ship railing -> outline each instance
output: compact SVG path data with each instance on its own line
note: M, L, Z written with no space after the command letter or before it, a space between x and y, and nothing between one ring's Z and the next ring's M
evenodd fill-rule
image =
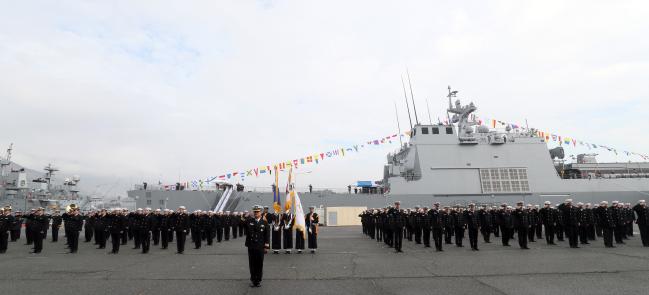
M320 192L327 191L337 193L349 193L349 187L319 187L313 186L312 189L313 192ZM272 187L259 187L245 186L245 191L250 192L255 192L272 193ZM296 186L295 189L298 193L309 193L309 186ZM285 187L280 187L280 191L283 195L285 191ZM355 186L351 186L352 193Z

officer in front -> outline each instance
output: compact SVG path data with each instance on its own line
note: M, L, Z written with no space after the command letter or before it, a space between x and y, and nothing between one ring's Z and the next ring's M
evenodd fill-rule
M250 273L251 287L261 287L260 283L262 280L264 255L269 247L269 240L270 240L268 223L262 218L260 206L254 206L253 209L254 217L248 219L246 223L248 235L246 236L245 245L248 249L248 253Z

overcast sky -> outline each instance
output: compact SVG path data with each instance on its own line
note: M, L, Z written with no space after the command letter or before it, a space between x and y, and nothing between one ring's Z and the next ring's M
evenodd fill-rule
M396 133L393 101L398 103L402 128L407 121L400 78L409 67L420 121L428 121L426 98L433 118L444 115L446 85L459 89L461 98L478 106L478 115L514 122L528 120L531 126L594 143L649 154L647 129L649 100L649 3L645 1L176 1L0 1L0 107L2 118L0 148L15 143L14 161L37 170L52 161L67 174L80 174L88 189L123 195L132 183L198 179L298 157ZM305 169L313 172L298 176L298 186L343 187L355 181L381 179L386 154L398 147L390 144ZM271 178L246 179L248 186L268 186ZM602 160L625 161L629 158L602 153Z

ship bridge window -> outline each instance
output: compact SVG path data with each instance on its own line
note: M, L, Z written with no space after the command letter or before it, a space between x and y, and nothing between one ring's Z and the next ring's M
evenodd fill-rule
M432 134L439 134L439 128L435 127L433 127L432 130Z
M453 134L453 128L451 127L446 127L446 134Z
M422 134L429 134L428 130L429 131L427 127L422 127L421 130Z

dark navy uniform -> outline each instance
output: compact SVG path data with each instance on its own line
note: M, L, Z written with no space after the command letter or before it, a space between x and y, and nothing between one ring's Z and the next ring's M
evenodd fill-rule
M83 227L83 217L77 214L71 214L65 224L69 224L69 232L70 236L69 241L70 253L76 253L78 249L79 237L80 232Z
M466 227L466 220L463 213L458 210L454 210L451 215L453 216L455 229L455 243L457 247L463 247L463 242L464 234Z
M118 254L121 242L121 237L125 230L126 230L126 226L128 221L126 217L116 212L106 217L106 223L108 230L110 233L112 245L112 249L111 253Z
M55 215L51 217L52 222L51 226L52 236L52 242L57 242L58 240L58 235L60 227L62 223L62 217L59 215Z
M483 207L482 209L478 211L478 214L481 227L480 226L480 231L483 237L485 243L490 243L490 238L492 230L493 223L492 221L491 212L486 210Z
M273 213L271 214L267 214L266 217L270 227L272 235L272 247L274 253L278 253L281 249L282 241L281 235L282 237L281 220L281 215L277 213Z
M544 226L546 242L549 245L555 245L554 240L554 233L556 225L557 220L556 215L556 211L548 206L543 208L539 210L539 214L542 225Z
M643 202L640 204L636 204L633 208L637 216L636 222L638 225L640 232L641 240L644 247L649 247L649 207Z
M308 213L305 218L305 222L307 230L308 240L308 247L313 254L318 247L317 244L318 227L319 221L319 217L317 213Z
M183 213L178 213L174 214L174 229L176 233L176 237L177 253L182 255L184 251L185 241L186 236L189 226L189 217L186 213L182 212Z
M34 214L29 217L31 225L30 228L32 239L33 239L34 249L33 253L41 253L43 246L43 241L45 233L47 230L49 223L48 217L41 214Z
M512 213L514 227L518 233L518 239L519 245L521 249L529 249L527 245L528 232L530 227L529 218L529 212L524 208L518 208Z
M283 249L287 252L285 253L290 253L292 248L293 248L293 237L292 239L293 230L294 222L295 224L294 215L291 213L286 213L282 214L282 220L281 224L283 233Z
M387 217L392 233L392 237L391 241L393 245L396 252L402 252L403 231L405 220L404 214L398 209L394 208L390 208L387 213Z
M443 217L443 213L436 209L432 209L428 212L429 218L431 224L433 240L435 245L436 251L442 251L443 231L444 224Z
M245 245L248 249L248 253L250 273L250 282L257 288L262 280L264 255L269 246L269 240L268 223L262 218L257 219L253 217L248 219L246 223L248 233L245 240ZM260 210L260 208L255 207L254 211Z
M14 222L14 217L6 213L3 214L1 210L0 212L0 254L6 252L8 245L8 240L9 236L8 232L10 231L12 226Z
M22 213L16 211L16 215L14 217L14 221L12 227L10 231L10 237L12 242L14 242L20 239L21 234L22 230L23 218Z
M480 220L477 212L471 209L464 212L464 219L467 225L468 230L469 234L469 238L471 249L477 251L478 249L478 234L480 227Z
M603 204L601 204L598 208L594 209L595 213L596 222L598 226L602 231L604 242L606 248L611 248L615 247L613 244L613 231L616 225L613 215L614 208L610 208Z

